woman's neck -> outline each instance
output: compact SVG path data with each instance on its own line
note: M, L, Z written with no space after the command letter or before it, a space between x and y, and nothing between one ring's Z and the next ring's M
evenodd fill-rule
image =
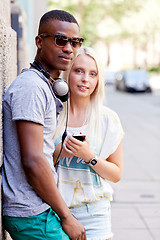
M70 105L70 109L69 116L68 126L73 127L80 127L84 125L85 123L86 125L86 117L88 106L88 100L87 102L85 101L77 102L79 101L72 101Z

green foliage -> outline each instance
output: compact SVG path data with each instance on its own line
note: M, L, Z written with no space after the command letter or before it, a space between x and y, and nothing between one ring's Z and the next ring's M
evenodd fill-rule
M160 66L156 66L158 67L153 67L148 69L148 72L151 73L160 73Z
M49 0L49 9L62 9L68 11L75 16L78 21L80 25L81 30L81 34L86 40L85 45L93 45L97 40L101 39L107 44L114 40L128 38L132 38L135 43L139 42L144 45L148 39L147 33L150 34L154 34L154 32L160 30L160 26L159 23L160 19L160 15L158 9L160 9L160 0L65 0L61 1L57 0Z

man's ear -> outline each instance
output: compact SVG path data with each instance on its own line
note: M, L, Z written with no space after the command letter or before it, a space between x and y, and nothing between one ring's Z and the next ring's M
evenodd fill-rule
M36 36L35 38L35 42L38 49L41 49L42 47L42 38L40 36Z

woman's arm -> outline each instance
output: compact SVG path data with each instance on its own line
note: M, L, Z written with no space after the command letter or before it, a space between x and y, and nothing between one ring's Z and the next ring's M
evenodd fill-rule
M123 161L122 143L123 142L121 142L114 153L109 156L105 161L99 157L98 156L98 161L96 165L92 167L102 178L107 179L110 181L114 182L118 182L121 178L122 177Z
M95 172L100 176L103 178L113 182L118 182L121 178L122 175L123 161L122 142L121 142L114 153L112 154L105 160L99 157L98 156L98 160L97 164L92 167ZM86 137L86 141L82 142L77 140L72 137L69 137L66 142L65 145L65 151L69 154L76 156L83 159L86 163L90 163L88 162L95 156L91 149L90 150L90 145L88 140Z

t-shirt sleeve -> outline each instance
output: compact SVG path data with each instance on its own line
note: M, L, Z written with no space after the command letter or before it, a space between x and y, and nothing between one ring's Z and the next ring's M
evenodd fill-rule
M103 118L103 125L105 125L107 126L102 129L105 130L103 134L103 142L101 150L100 155L103 159L107 159L109 156L115 152L117 148L124 136L124 132L119 118L117 114L114 111L110 110L111 111L106 111Z
M13 93L10 97L10 104L12 111L12 120L22 120L31 121L44 125L44 119L46 107L46 102L45 95L44 91L40 87L35 85L31 88L21 89L21 88L17 91Z

